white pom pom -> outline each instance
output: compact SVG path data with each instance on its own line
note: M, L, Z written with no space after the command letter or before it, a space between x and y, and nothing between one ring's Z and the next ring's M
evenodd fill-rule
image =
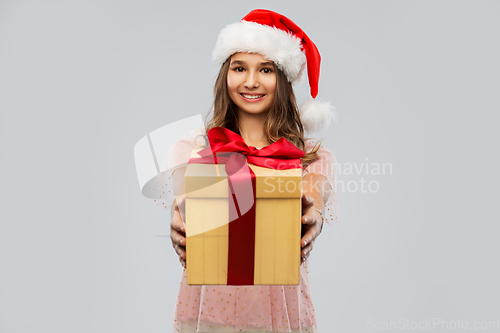
M328 102L321 102L309 96L309 97L302 105L299 109L301 122L302 122L305 132L310 133L321 131L326 129L333 120L334 123L337 119L336 109Z

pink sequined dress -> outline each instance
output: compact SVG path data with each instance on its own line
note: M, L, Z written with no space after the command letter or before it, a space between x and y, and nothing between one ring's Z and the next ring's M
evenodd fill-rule
M317 326L314 306L311 295L308 268L308 259L300 267L300 284L296 286L226 286L200 285L188 286L186 270L179 264L181 274L177 300L174 311L173 332L193 333L198 332L281 332L304 333L317 332ZM171 147L168 157L163 166L167 168L165 180L157 183L158 189L164 193L161 199L156 201L157 205L164 209L169 209L175 197L172 181L172 173L178 168L186 166L192 149L205 140L201 139L205 132L202 128L190 132ZM328 200L325 205L325 222L331 225L337 222L337 166L335 158L331 151L322 146L318 152L320 158L313 162L303 172L303 176L309 172L323 175L328 181L332 189ZM306 139L306 151L312 150L317 141L313 139ZM322 255L313 251L314 255Z

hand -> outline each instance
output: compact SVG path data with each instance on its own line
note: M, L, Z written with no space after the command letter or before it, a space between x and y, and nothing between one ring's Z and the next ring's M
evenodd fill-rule
M185 206L185 199L184 195L179 195L174 200L171 211L171 236L172 245L179 257L179 260L184 268L186 268L186 240L185 235L186 225L183 220L181 212L184 212Z
M310 196L304 193L303 192L302 199L302 216L301 220L302 224L301 255L301 265L307 259L309 255L313 248L314 242L317 237L320 233L322 228L322 219L320 214L316 210L314 206L314 199Z

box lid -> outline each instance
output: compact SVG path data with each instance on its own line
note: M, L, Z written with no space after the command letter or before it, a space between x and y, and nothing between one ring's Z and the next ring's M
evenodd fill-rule
M228 198L228 186L227 175L224 164L211 164L189 163L185 172L185 187L186 197ZM294 198L301 197L302 173L302 168L297 168L282 170L277 170L258 166L248 163L248 165L252 170L256 176L256 198ZM191 158L201 157L198 153L202 149L193 149L191 153Z

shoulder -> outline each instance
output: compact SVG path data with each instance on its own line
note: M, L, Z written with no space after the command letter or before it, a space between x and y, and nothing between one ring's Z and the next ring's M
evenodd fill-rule
M313 138L308 138L304 140L305 146L305 151L306 153L312 151L315 147L319 145L319 147L317 153L321 155L321 154L328 155L333 155L332 151L326 147L319 141Z
M170 149L172 150L185 149L188 147L194 148L196 146L204 146L207 141L207 136L204 128L197 128L191 130L182 137L177 139L173 144Z
M199 128L191 130L183 136L179 138L177 138L169 148L166 160L164 164L165 165L170 168L178 166L181 164L185 164L189 159L191 152L194 148L201 148L205 147L206 142L206 134L204 128Z
M306 138L305 140L304 138L305 148L306 146L306 151L308 151L313 147L318 144L319 141L313 138Z
M319 141L313 138L309 138L305 140L305 149L306 153L311 152L316 146L320 146L319 147L316 152L316 158L309 163L305 165L307 171L312 172L324 174L335 172L337 166L337 162L336 158L334 154L330 149L326 147Z
M191 141L195 143L198 143L198 140L207 137L207 135L205 130L206 129L202 127L200 128L193 129L187 133L183 139L186 140Z

